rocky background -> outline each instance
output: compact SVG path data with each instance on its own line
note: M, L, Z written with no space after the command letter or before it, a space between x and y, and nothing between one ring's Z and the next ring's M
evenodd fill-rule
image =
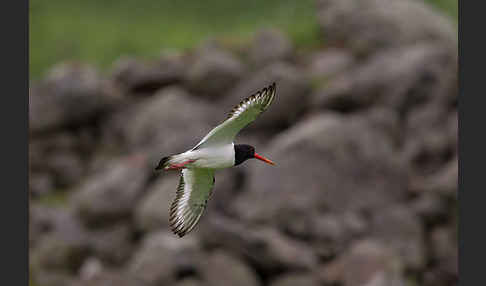
M30 84L30 262L31 284L41 286L162 285L195 286L239 285L246 286L334 285L353 286L457 285L457 166L457 31L450 21L421 2L407 0L318 0L317 10L324 46L318 50L298 51L282 32L275 30L261 30L250 44L236 47L209 41L188 53L162 55L156 62L122 57L106 75L82 63L66 63L53 67L46 77ZM277 83L277 98L269 110L239 135L237 142L251 144L278 164L274 167L254 161L217 173L215 189L199 225L187 236L179 238L168 230L168 207L175 195L178 173L157 173L153 170L161 157L191 148L242 99L274 81Z

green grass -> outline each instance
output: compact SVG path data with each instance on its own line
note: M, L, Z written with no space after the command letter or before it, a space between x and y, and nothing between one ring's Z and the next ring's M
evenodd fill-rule
M312 44L318 37L317 25L314 13L313 0L288 1L266 0L245 0L231 1L223 0L189 1L175 1L149 0L145 1L127 0L84 1L38 0L30 0L30 75L37 76L54 63L64 60L79 60L96 64L106 67L122 55L132 55L148 57L155 57L165 50L181 50L193 47L208 37L217 37L229 42L241 43L250 38L255 31L262 27L276 27L288 32L291 38L298 43Z
M62 207L66 205L69 197L69 193L67 192L57 190L53 192L42 196L37 200L37 202L43 205L50 207Z
M434 6L443 12L455 21L456 25L458 22L458 0L423 0L427 3L433 6Z
M106 0L102 1L88 0L81 1L65 0L31 0L29 14L30 24L30 74L33 78L41 76L53 64L66 60L78 60L94 64L102 68L108 67L119 57L125 55L153 58L166 50L183 50L191 48L208 38L217 38L230 43L244 43L250 39L256 30L266 27L274 27L285 31L298 47L311 47L320 43L313 0L207 0L203 1L151 0L140 1L134 0ZM457 19L457 0L425 0L445 11Z

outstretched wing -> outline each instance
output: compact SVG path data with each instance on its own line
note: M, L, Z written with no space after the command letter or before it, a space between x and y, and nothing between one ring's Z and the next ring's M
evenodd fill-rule
M232 143L238 132L254 120L264 111L268 108L275 98L276 90L276 86L274 82L273 84L250 96L242 101L236 106L233 109L225 121L212 130L193 148L193 150L207 146L217 146Z
M173 202L170 209L170 218L169 220L172 231L181 237L192 230L199 220L205 208L213 187L214 185L214 170L198 168L182 169L175 200Z

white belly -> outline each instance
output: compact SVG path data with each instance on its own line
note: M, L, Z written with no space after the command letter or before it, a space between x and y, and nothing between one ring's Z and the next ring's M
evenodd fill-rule
M209 147L196 150L188 152L188 156L197 160L193 163L192 163L187 167L206 168L219 169L226 168L234 166L235 154L234 148L234 144L227 144L227 145L216 147Z

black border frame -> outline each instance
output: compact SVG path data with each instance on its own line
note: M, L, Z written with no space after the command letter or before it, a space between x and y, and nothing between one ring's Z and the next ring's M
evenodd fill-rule
M29 0L16 1L4 2L0 23L2 38L3 59L2 68L3 73L2 82L2 108L0 126L2 133L2 153L1 160L3 184L1 192L3 205L0 214L0 221L2 225L2 259L5 265L2 271L2 284L9 285L29 285L29 277L28 257L29 253L28 240L29 227L28 220L29 207L28 192L28 133L29 53L28 47L29 11Z

